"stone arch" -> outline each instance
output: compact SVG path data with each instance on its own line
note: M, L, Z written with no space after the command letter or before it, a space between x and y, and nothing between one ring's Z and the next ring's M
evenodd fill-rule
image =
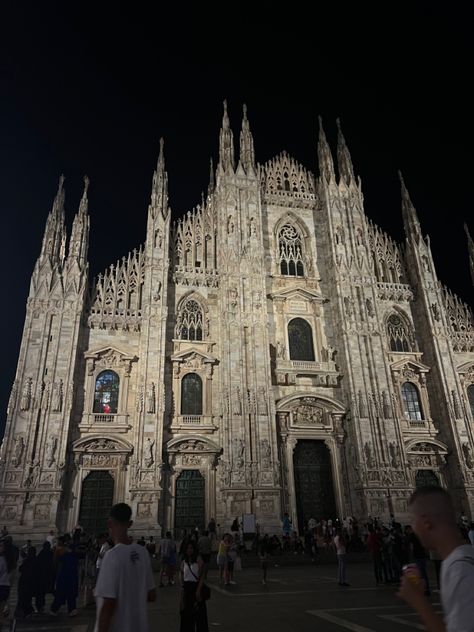
M276 403L276 410L281 411L288 410L297 400L308 397L312 397L317 400L320 400L322 404L333 410L331 411L343 414L347 412L347 409L341 402L326 395L317 394L309 393L311 392L300 391L282 398Z
M176 321L175 334L176 338L191 340L202 340L208 338L209 334L209 309L206 299L199 293L194 290L190 290L184 294L178 302L176 311L177 315ZM200 307L200 315L195 309L193 314L186 313L186 306L194 302Z
M419 438L409 440L405 444L405 448L407 452L416 451L414 449L416 445L420 444L424 444L433 446L433 451L437 451L436 448L442 453L447 454L448 450L447 446L439 440L432 438L426 439L418 437Z
M384 329L388 346L390 351L398 351L410 353L415 352L417 349L416 339L414 333L414 328L407 314L397 306L394 305L385 315L384 320ZM400 318L400 329L404 330L403 334L401 330L397 339L395 336L397 334L395 327L391 324L391 320L394 316ZM397 342L400 349L392 348L397 346ZM405 344L404 346L403 342L405 336ZM408 347L406 349L402 348L405 346Z
M286 212L276 223L274 228L275 250L276 261L278 273L285 276L304 277L308 276L312 267L311 262L311 243L310 234L305 223L292 212Z
M80 452L87 451L88 449L109 451L110 450L115 450L118 452L127 452L132 453L134 449L133 445L125 439L107 436L100 434L96 434L81 438L73 442L72 447L72 452ZM107 443L102 443L103 447L94 447L97 443L102 441Z

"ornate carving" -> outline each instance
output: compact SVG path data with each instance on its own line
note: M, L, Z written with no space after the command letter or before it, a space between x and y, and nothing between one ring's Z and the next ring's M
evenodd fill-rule
M262 465L264 469L269 469L271 466L271 449L269 441L266 439L260 440L260 452L262 459Z
M135 406L136 407L137 413L142 413L145 401L145 392L144 394L145 389L143 385L144 384L140 384L137 389L137 398Z
M58 440L56 436L51 436L46 444L45 449L45 460L47 467L52 467L55 461L55 454Z
M382 402L384 418L388 419L392 418L392 408L391 404L390 397L387 391L384 390L382 393Z
M152 382L151 383L148 390L147 399L147 413L148 413L152 414L156 412L155 409L155 384L156 383Z
M236 437L232 441L233 463L234 467L239 469L243 467L244 463L244 457L245 443L243 439Z
M59 381L54 383L53 387L52 402L52 412L61 412L63 403L63 383L61 379Z
M99 450L116 450L116 446L115 442L105 438L100 438L87 443L85 450L88 452Z
M343 300L344 302L344 306L346 314L349 318L353 316L353 311L354 301L351 297L347 296L345 296Z
M7 408L7 414L11 414L13 411L16 405L18 389L18 382L16 379L13 383L11 391Z
M285 347L281 341L277 341L277 357L281 359L285 359L286 357L286 352Z
M315 405L313 400L310 398L304 398L301 403L293 412L293 419L295 424L314 425L318 425L323 424L324 413L323 409Z
M364 447L365 462L368 469L370 469L374 468L376 464L375 461L372 449L372 445L368 442L365 442Z
M25 484L26 487L34 488L38 486L39 481L41 472L41 466L39 461L34 462L36 463L30 465L30 470L28 476L26 477Z
M265 387L258 387L257 394L257 406L258 414L263 415L268 414L268 407L267 396L266 392Z
M459 401L459 399L455 390L451 390L451 394L455 416L458 419L462 418L462 413Z
M26 378L23 389L20 405L20 411L28 411L31 405L32 389L32 378Z
M50 505L42 504L36 504L34 510L34 519L38 521L45 521L49 520L50 516L51 507Z
M473 450L470 444L468 443L463 443L462 446L463 451L464 455L464 459L467 467L471 470L474 466L474 457Z
M396 469L400 467L401 464L400 459L400 451L398 445L394 442L390 442L389 447L390 458L391 466Z
M23 454L25 448L25 444L24 439L22 435L17 435L14 439L13 454L11 459L11 463L13 467L18 467L22 464Z
M183 454L181 458L182 465L190 466L190 465L194 466L198 466L202 465L202 457L197 454Z
M206 450L206 445L203 441L193 439L193 440L184 441L179 444L179 452L188 451L202 451Z
M238 386L234 388L233 395L233 399L232 403L233 413L235 415L241 415L242 410L241 399L241 394L240 389Z
M334 361L335 357L335 356L337 353L336 349L331 345L329 344L326 349L326 353L327 361Z
M148 437L145 442L143 450L143 456L144 462L146 467L149 468L153 465L154 461L154 447L155 441Z
M366 308L368 316L371 318L375 316L375 313L373 305L372 300L371 298L366 298Z

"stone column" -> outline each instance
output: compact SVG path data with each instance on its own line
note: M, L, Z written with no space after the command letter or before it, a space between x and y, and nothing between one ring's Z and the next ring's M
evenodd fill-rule
M289 501L290 505L289 510L290 516L294 529L298 531L299 526L298 525L296 501L296 496L294 470L293 455L297 443L297 439L292 437L288 437L286 443L286 451L287 465L288 479Z

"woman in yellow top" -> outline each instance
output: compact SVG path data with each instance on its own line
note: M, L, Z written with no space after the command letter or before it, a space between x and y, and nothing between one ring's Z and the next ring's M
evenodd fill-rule
M226 533L223 537L219 544L218 552L217 557L217 564L219 568L219 578L220 584L224 580L225 585L228 585L229 581L228 564L228 552L231 545L232 540L230 535Z

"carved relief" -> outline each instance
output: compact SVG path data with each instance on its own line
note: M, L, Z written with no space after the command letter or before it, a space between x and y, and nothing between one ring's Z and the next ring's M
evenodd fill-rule
M269 441L266 439L260 440L260 452L262 459L262 465L264 469L269 469L271 466L271 449Z
M232 403L233 413L235 415L241 415L242 410L241 405L241 394L240 389L238 386L234 388L233 395L233 399Z
M136 411L140 413L143 412L144 406L144 387L141 383L138 387L137 391L136 402Z
M7 414L11 414L13 411L16 405L18 389L18 382L19 381L15 380L12 387L7 408Z
M108 439L103 438L99 438L88 443L85 449L89 452L97 450L116 450L116 444L112 441Z
M387 391L383 391L382 394L382 398L383 414L385 419L389 419L392 418L392 409L391 404L390 397Z
M295 424L310 425L319 425L324 423L324 410L318 406L316 406L310 398L305 398L302 404L296 407L293 412L293 420Z
M56 436L51 436L46 444L45 449L45 460L47 467L52 467L55 461L55 454L58 440Z
M257 391L257 406L258 414L262 415L266 415L268 413L268 409L267 396L266 391L264 387L259 387Z
M22 464L23 454L25 448L25 444L23 436L17 435L14 439L13 454L11 459L11 463L13 467L18 467Z
M464 455L464 459L467 467L471 470L474 466L474 457L473 450L470 444L466 443L462 443L462 447Z
M234 468L242 468L244 464L244 456L245 444L243 439L236 437L232 441L232 446L233 460Z
M285 359L286 357L286 352L285 347L281 341L277 341L277 357L281 359Z
M154 461L154 447L155 441L148 437L145 442L143 450L143 456L145 465L148 469L153 465Z
M366 403L365 397L362 391L360 390L359 389L358 396L358 400L359 414L361 418L365 418L368 417L368 413Z
M375 467L376 463L375 464L375 459L373 454L372 445L368 442L367 441L364 445L364 450L365 462L368 469L371 469Z
M50 513L51 507L50 505L42 504L36 504L34 510L34 519L38 521L48 521L50 517Z
M62 412L63 396L63 383L61 379L59 381L54 383L53 387L52 402L52 412Z
M155 413L155 384L156 383L152 382L151 383L148 390L147 399L147 413L151 414Z
M26 378L21 399L20 406L20 411L28 411L31 405L32 389L32 378Z
M397 444L393 442L390 442L389 446L390 460L392 467L396 469L400 467L401 464L400 459L400 452L399 448Z

